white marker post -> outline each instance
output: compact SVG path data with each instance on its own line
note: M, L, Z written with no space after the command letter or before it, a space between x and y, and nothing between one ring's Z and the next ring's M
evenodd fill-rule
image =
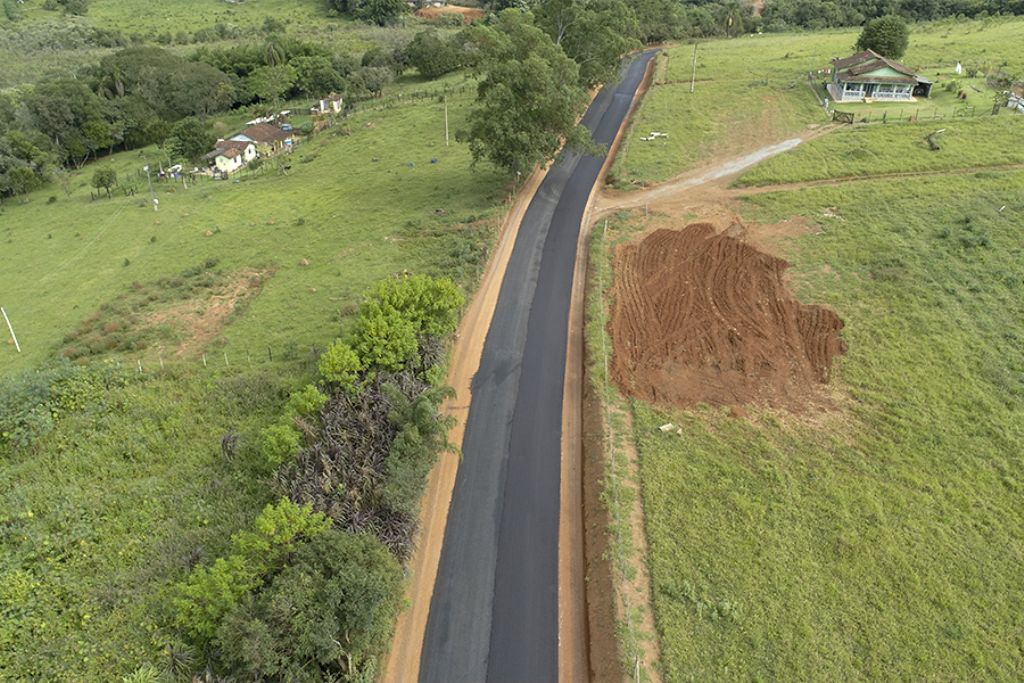
M2 314L5 321L9 330L17 351L19 354L21 351L20 346L14 331L12 325L4 308L0 306L0 314Z

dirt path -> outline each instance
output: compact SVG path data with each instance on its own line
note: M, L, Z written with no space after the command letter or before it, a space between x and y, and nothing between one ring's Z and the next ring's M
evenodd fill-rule
M391 648L386 658L380 680L389 683L414 683L418 680L421 652L445 531L447 516L457 472L471 396L471 382L478 369L484 344L507 265L513 249L521 220L534 195L547 173L547 169L535 169L516 197L503 223L497 247L489 259L480 286L463 315L451 352L447 383L455 390L455 396L443 405L443 411L456 420L449 432L449 440L456 452L444 454L428 476L427 488L421 503L419 522L420 529L416 548L407 568L410 578L404 598L409 607L399 615Z
M615 210L643 207L664 200L677 198L682 194L713 184L723 186L755 164L795 148L807 141L826 135L837 129L838 125L827 125L816 128L796 137L786 139L754 150L736 157L713 160L701 168L686 172L663 183L653 185L641 190L625 192L606 189L597 200L594 215L599 216Z

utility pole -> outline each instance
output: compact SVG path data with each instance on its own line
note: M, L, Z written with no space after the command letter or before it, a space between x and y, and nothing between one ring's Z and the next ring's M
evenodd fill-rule
M17 352L20 353L21 351L19 343L15 334L11 323L4 308L0 306L0 313L3 317L7 325L16 348Z
M150 166L148 164L143 167L147 175L147 180L150 193L151 197L151 201L154 209L154 211L158 211L158 205L159 203L155 195L151 180Z
M697 57L697 44L695 41L694 46L692 65L692 69L691 84L690 93L694 93L695 87L695 77Z
M447 148L449 145L449 132L448 111L447 94L444 97L444 110L445 132L445 142Z

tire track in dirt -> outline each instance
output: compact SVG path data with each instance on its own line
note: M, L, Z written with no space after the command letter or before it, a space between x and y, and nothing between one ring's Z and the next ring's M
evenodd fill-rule
M625 394L651 402L688 407L698 404L733 405L761 402L799 412L820 384L828 382L832 360L846 350L839 333L844 324L829 308L802 304L789 293L783 279L789 264L703 222L678 230L657 229L639 242L618 248L610 331L613 343L611 377Z

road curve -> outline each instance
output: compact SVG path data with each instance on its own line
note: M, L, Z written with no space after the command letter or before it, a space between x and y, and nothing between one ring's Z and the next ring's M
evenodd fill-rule
M605 158L564 152L551 169L524 215L502 284L472 390L460 464L451 502L420 662L420 683L542 683L558 680L558 542L562 409L569 313L578 238L588 200ZM654 51L627 60L619 84L602 89L582 119L597 143L609 146L619 132Z

